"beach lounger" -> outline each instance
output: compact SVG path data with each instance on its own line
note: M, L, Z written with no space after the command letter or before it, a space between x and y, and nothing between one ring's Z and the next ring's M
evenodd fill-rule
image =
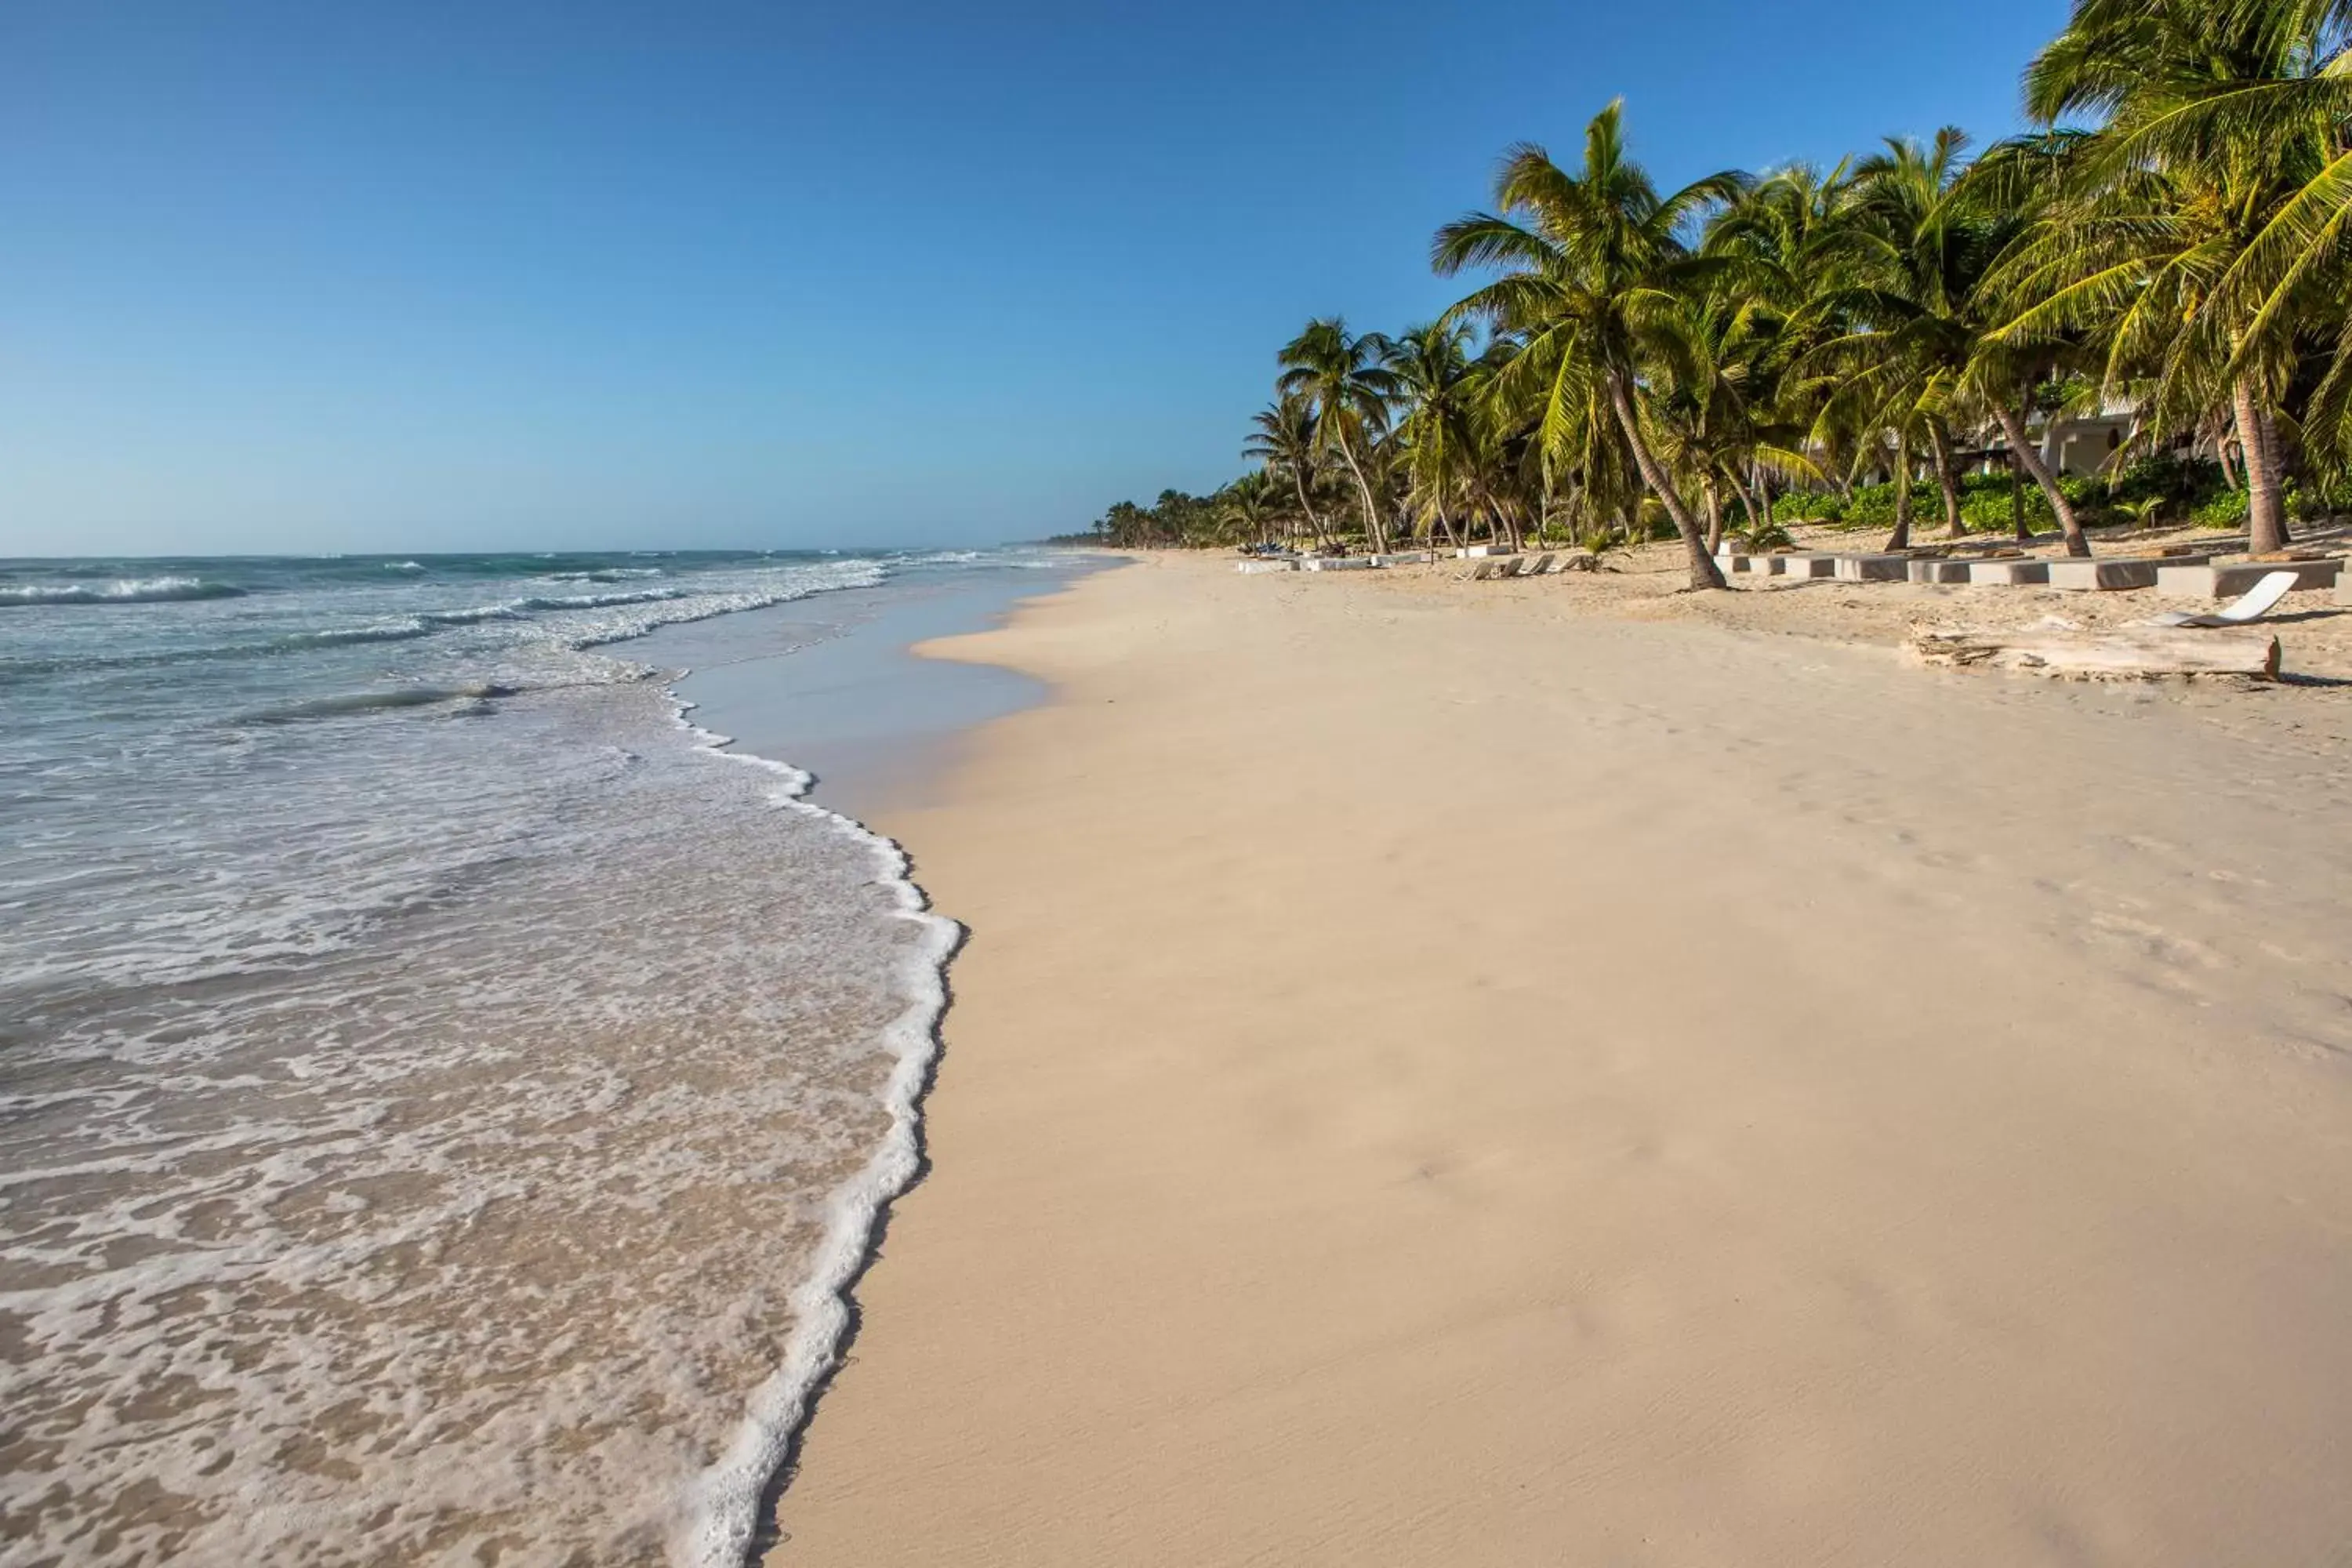
M2276 571L2263 577L2252 589L2222 610L2201 614L2166 612L2147 618L2141 624L2174 627L2214 627L2241 625L2258 619L2278 605L2287 594L2298 586L2300 579L2294 571Z
M1531 576L1541 575L1553 570L1558 558L1556 553L1548 552L1538 557L1528 569L1524 574Z
M1488 580L1496 574L1496 569L1500 563L1493 561L1482 560L1476 565L1464 579L1470 581L1482 581Z

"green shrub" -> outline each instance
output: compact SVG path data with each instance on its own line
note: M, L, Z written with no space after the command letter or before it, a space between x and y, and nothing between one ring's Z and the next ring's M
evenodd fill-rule
M2242 492L2226 489L2197 503L2189 511L2189 520L2200 528L2230 529L2246 524L2250 512L2248 498Z
M2111 500L2110 483L2105 477L2097 475L2069 475L2060 477L2058 482L2059 490L2076 509L2106 507Z
M1775 523L1840 523L1845 520L1846 503L1834 490L1816 491L1793 491L1775 497L1769 510L1769 521Z
M2285 503L2290 515L2298 521L2317 522L2352 510L2352 479L2340 478L2331 480L2301 478L2289 479L2285 487Z
M2135 521L2135 503L2161 497L2163 520L2192 518L2214 527L2231 526L2244 520L2244 499L2230 489L2217 463L2164 452L2138 458L2117 473L2064 476L2057 483L2085 526ZM1770 515L1777 524L1823 523L1856 530L1892 529L1895 490L1891 484L1856 487L1844 497L1831 489L1793 491L1775 498ZM2011 474L1998 471L1963 475L1958 481L1963 525L1971 531L2009 532L2013 525ZM2289 488L2289 506L2300 519L2352 510L2352 481L2330 488ZM1940 529L1943 516L1940 490L1931 479L1914 486L1915 524L1922 529ZM2024 520L2031 530L2044 531L2055 527L2055 515L2038 485L2026 479L2022 484Z
M2186 458L2168 452L2160 452L2136 458L2115 476L2110 486L2112 500L2125 504L2159 497L2183 510L2229 489L2217 462Z
M1843 498L1833 491L1799 491L1776 497L1772 510L1773 521L1780 522L1822 522L1855 530L1892 527L1895 511L1895 486L1888 484L1856 487ZM1940 494L1932 483L1914 487L1914 508L1916 517L1940 516Z

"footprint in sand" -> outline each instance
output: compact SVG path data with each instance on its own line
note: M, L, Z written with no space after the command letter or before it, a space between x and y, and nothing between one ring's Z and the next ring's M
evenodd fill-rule
M2113 914L2094 914L2085 924L2083 930L2128 947L2148 958L2170 965L2188 964L2210 971L2227 967L2222 956L2202 942L2145 921Z

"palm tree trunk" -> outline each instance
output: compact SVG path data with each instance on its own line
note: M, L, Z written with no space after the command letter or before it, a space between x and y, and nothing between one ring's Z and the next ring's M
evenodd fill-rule
M1503 537L1505 508L1483 479L1474 472L1471 478L1471 483L1488 520L1488 536L1491 542Z
M1895 515L1893 531L1885 548L1889 553L1909 549L1913 520L1913 500L1911 493L1911 465L1907 436L1898 430L1896 436L1894 481Z
M1947 537L1957 539L1965 532L1958 488L1953 468L1949 441L1940 420L1931 420L1928 427L1936 475L1943 500Z
M1385 552L1386 545L1383 523L1370 484L1352 449L1352 444L1342 435L1339 443L1343 455L1359 486L1365 512L1368 545L1373 552Z
M2048 467L2028 443L2023 417L2018 411L2002 406L1997 416L2010 445L2013 462L2038 485L2057 519L2070 556L2087 557L2091 552L2072 507Z
M2241 378L2232 388L2232 405L2249 494L2249 553L2274 552L2284 548L2287 541L2284 500L2271 419L2259 404L2252 382Z
M1694 589L1724 589L1727 584L1708 550L1696 521L1643 438L1626 381L1622 375L1612 369L1606 377L1612 405L1645 483L1666 509L1685 543L1689 563L1690 586Z
M1721 547L1724 521L1719 482L1710 475L1706 484L1706 530L1707 549L1710 558L1718 552Z
M1314 533L1318 546L1327 540L1327 531L1310 499L1309 488L1304 471L1294 467L1293 475L1297 494L1304 515Z
M1447 509L1442 501L1436 504L1436 518L1444 532L1450 547L1460 549L1462 542L1461 536L1457 531Z
M1747 486L1740 481L1736 471L1731 471L1728 476L1736 495L1746 515L1751 534L1760 534L1767 514L1760 510Z

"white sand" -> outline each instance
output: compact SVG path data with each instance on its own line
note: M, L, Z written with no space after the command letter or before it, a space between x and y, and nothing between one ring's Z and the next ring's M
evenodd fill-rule
M1586 586L1234 575L1223 562L1160 560L1093 579L951 650L1045 676L1058 700L983 731L941 805L890 818L940 909L971 925L929 1119L933 1174L898 1207L850 1364L821 1407L782 1514L788 1564L2337 1564L2352 1533L2352 707L2336 692L2111 689L1905 668L1889 650L1604 614ZM1762 615L1748 605L1657 601L1662 616Z

